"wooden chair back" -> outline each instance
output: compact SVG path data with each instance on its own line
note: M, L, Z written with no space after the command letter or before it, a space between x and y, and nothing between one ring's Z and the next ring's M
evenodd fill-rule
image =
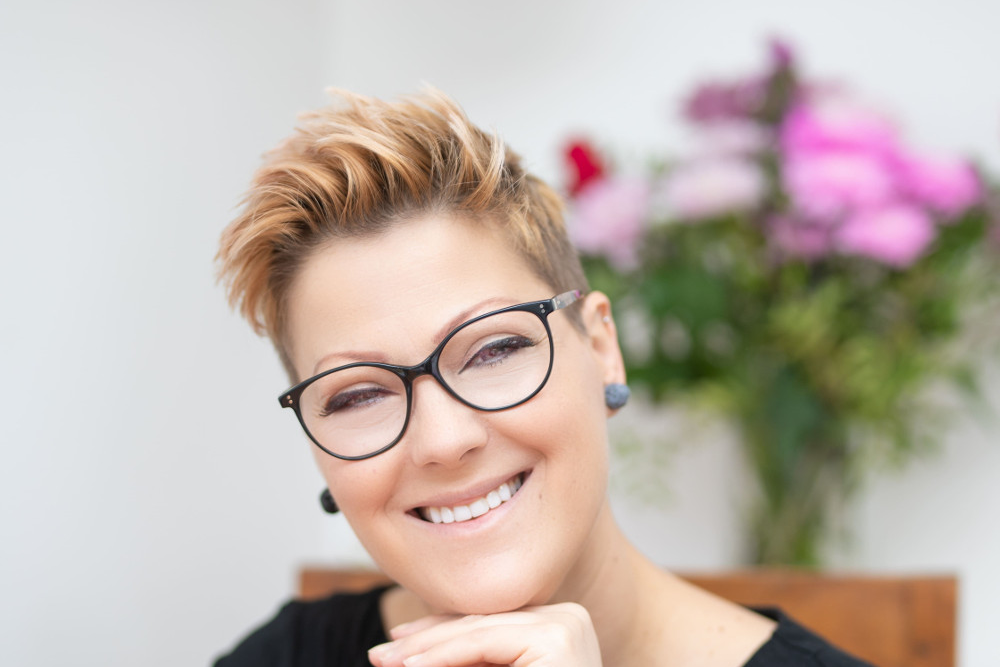
M954 667L956 651L956 624L957 580L952 576L890 576L850 575L762 569L722 573L680 575L696 585L739 604L758 607L769 606L779 607L794 619L843 649L879 667ZM360 591L389 581L383 574L369 570L349 570L324 567L304 567L299 574L299 598L316 599L341 591Z

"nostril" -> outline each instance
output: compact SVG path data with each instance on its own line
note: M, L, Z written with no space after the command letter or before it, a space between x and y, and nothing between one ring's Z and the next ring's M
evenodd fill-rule
M461 403L436 382L422 381L419 390L415 387L409 420L406 428L405 445L413 461L418 465L437 463L448 465L457 465L467 453L483 447L487 444L490 435L485 423L489 413L484 413Z

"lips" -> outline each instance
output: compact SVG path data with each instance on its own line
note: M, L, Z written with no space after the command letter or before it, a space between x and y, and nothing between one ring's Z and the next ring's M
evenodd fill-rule
M523 473L519 473L494 489L469 503L451 506L436 506L421 507L417 509L418 514L426 521L436 524L460 523L474 519L484 515L508 501L516 494L523 482Z

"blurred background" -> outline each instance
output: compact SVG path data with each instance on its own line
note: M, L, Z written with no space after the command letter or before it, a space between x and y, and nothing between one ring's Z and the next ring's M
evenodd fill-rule
M304 562L366 563L342 518L322 515L316 499L323 485L295 421L274 400L287 383L270 348L229 311L214 278L213 258L219 233L232 216L262 153L290 131L297 112L324 104L327 85L393 97L429 82L458 99L477 123L497 128L542 176L560 182L562 145L568 134L586 133L638 154L684 142L677 106L693 84L709 76L732 77L760 62L767 38L779 34L797 47L809 75L845 79L904 119L907 137L925 147L963 153L1000 173L1000 88L996 84L1000 6L988 1L919 2L651 1L588 2L344 0L122 2L51 1L0 5L2 227L0 272L4 309L0 341L0 443L0 663L7 665L204 664L266 618L292 593L296 568ZM1000 449L996 419L966 417L950 428L938 454L873 481L850 514L854 537L829 557L837 569L895 573L956 572L961 578L960 665L986 667L1000 663L993 622L1000 611L1000 538L994 517L1000 504ZM621 490L634 484L625 465L616 475L616 509L626 530L657 563L689 572L731 567L741 563L739 489L746 479L730 435L709 432L668 455L654 508ZM1000 408L1000 367L984 359L984 400L995 414Z

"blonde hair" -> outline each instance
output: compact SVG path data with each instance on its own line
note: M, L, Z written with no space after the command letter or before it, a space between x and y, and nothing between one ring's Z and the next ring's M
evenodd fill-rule
M315 250L338 238L372 235L424 213L459 214L474 221L498 225L532 270L557 292L586 288L586 280L563 224L561 199L551 188L522 168L520 158L497 137L474 126L456 103L438 91L430 90L394 103L334 90L335 104L303 115L294 133L266 156L242 202L242 212L223 232L217 257L220 278L225 284L230 305L239 310L258 334L268 334L293 382L296 378L287 348L285 297L301 266Z

